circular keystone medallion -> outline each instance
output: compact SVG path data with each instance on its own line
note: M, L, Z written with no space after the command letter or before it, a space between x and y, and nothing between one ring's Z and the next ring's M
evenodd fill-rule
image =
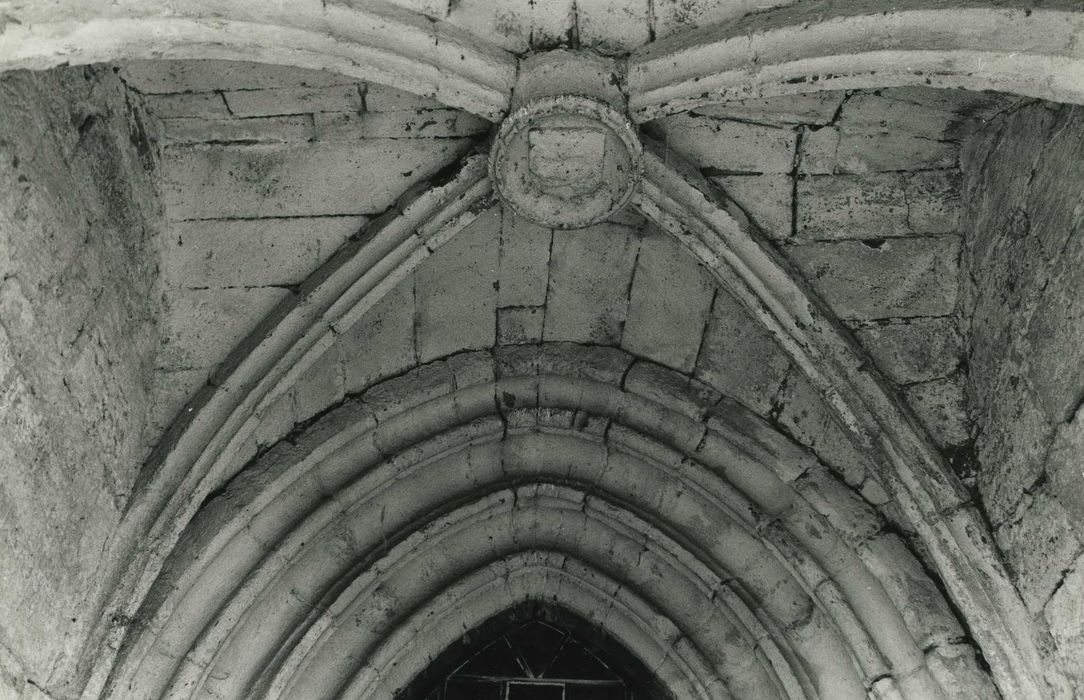
M501 125L490 155L490 170L497 192L519 214L544 226L564 229L581 228L603 220L626 205L634 192L642 173L642 147L634 127L627 117L602 101L578 95L558 95L531 102L510 115Z

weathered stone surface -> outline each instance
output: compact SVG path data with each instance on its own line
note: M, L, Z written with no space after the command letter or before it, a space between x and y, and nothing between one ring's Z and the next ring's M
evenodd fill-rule
M293 417L296 422L303 422L311 418L343 398L345 391L344 365L341 356L341 344L332 344L313 364L308 367L299 379L294 391L294 413Z
M497 281L499 227L501 220L500 209L493 208L479 217L420 265L415 273L417 326L416 333L417 357L420 362L427 362L455 351L489 347L494 344L496 329L496 302L494 293Z
M960 241L957 236L939 236L926 238L880 239L869 241L847 241L784 246L783 252L801 271L834 312L844 319L869 319L949 315L955 310L957 289L956 275Z
M825 402L823 397L796 368L790 367L783 386L774 399L769 418L801 444L808 447L846 483L856 488L867 479L867 461L858 451Z
M964 374L958 373L950 377L910 385L904 388L903 393L910 406L939 447L958 446L967 443L970 437L970 424L965 393L965 380Z
M314 125L314 137L322 141L343 142L355 142L373 138L391 138L414 139L472 137L485 134L492 127L489 122L461 110L443 109L427 109L423 110L399 110L367 113L337 112L316 113L311 115Z
M304 114L320 112L359 112L363 109L362 97L363 85L353 84L312 87L293 87L258 89L248 89L223 92L222 97L225 101L231 115L242 118L259 117L288 114Z
M789 175L774 174L776 175L736 175L711 177L711 180L723 189L761 229L768 238L779 240L789 238L793 232L793 178Z
M348 145L328 143L315 145L190 146L167 148L163 162L163 198L170 220L258 217L367 214L382 211L407 187L428 177L464 153L469 144L461 140L374 139Z
M1056 662L1071 678L1077 689L1084 688L1084 666L1079 661L1084 658L1084 627L1081 623L1084 618L1084 557L1079 557L1065 574L1058 588L1045 607L1043 613L1056 647Z
M626 227L603 223L585 229L570 231L554 231L543 335L543 340L619 344L628 308L630 284L639 249L639 233ZM603 277L596 274L601 268L611 273ZM592 305L583 304L583 299L593 299Z
M235 143L280 143L309 141L316 136L311 114L246 119L189 117L161 119L162 144Z
M224 289L180 289L170 296L168 305L163 308L161 326L162 346L157 359L158 366L169 370L214 367L280 302L292 294L289 290L275 287L237 288Z
M1047 207L1063 211L1065 206L1076 206L1077 220L1068 228L1077 232L1054 257L1045 288L1027 328L1026 346L1038 349L1030 358L1029 376L1047 416L1054 422L1064 421L1077 411L1084 400L1084 293L1080 292L1084 284L1084 194L1080 194L1077 203L1061 201L1043 202L1045 208L1034 210L1040 216ZM1039 228L1045 224L1070 224L1055 220L1035 221L1034 230L1038 235L1049 229ZM1079 121L1084 133L1084 116ZM1084 176L1084 168L1079 168L1077 173ZM1061 188L1069 189L1066 182ZM1051 348L1043 353L1042 348Z
M858 548L860 554L900 611L908 628L921 648L925 649L961 638L964 632L941 594L925 574L921 564L900 538L892 534L881 534Z
M1078 411L1072 420L1059 426L1052 440L1044 468L1053 486L1053 491L1061 504L1070 515L1080 537L1084 542L1084 411Z
M1053 429L1044 416L1035 394L1025 379L1009 375L999 379L996 389L1001 399L990 401L995 397L973 380L970 394L978 399L974 411L979 430L976 442L976 453L982 470L978 483L988 513L993 523L1001 523L1012 514L1024 493L1040 480L1043 474L1043 463Z
M649 133L657 133L669 148L681 154L710 175L720 175L734 173L751 173L768 174L789 173L793 170L796 136L793 131L761 125L683 114L661 119L649 125Z
M415 339L415 279L413 275L400 282L382 298L350 328L340 335L336 342L341 346L340 353L344 365L346 392L356 393L381 380L398 374L417 363Z
M696 112L705 116L757 122L768 124L822 126L832 122L845 96L843 91L826 91L817 93L790 95L783 97L757 98L729 101L724 103L696 108Z
M809 240L825 240L847 238L877 238L951 232L957 228L958 196L951 184L959 178L951 171L931 171L911 174L889 173L862 175L826 175L800 178L797 183L797 234L799 238Z
M153 448L155 439L165 431L173 421L179 417L184 406L188 401L206 382L211 372L211 367L171 370L159 369L155 372L153 405L148 417L148 422L152 429L148 430L146 450Z
M836 128L825 128L806 133L802 139L799 159L801 172L808 175L854 173L869 173L951 168L956 166L958 143L939 141L924 137L892 132L885 133L858 131Z
M631 352L682 371L691 371L696 362L714 294L714 284L709 275L698 265L693 257L668 235L654 228L649 228L642 239L629 295L629 305L620 345Z
M156 340L155 252L159 227L154 185L155 152L142 128L147 119L111 70L77 68L40 73L16 72L0 76L0 473L0 696L41 695L35 684L58 696L78 693L74 688L61 689L96 617L86 603L101 594L103 554L125 507L144 455L144 437L153 398L151 373Z
M412 111L444 108L443 104L431 98L424 97L380 84L368 84L364 96L364 106L366 112L382 112L408 110Z
M973 647L966 644L941 644L926 652L926 663L931 673L944 690L949 700L969 700L973 698L998 697L999 693L988 675L979 664Z
M501 344L519 344L540 342L542 335L545 308L537 305L532 307L509 307L499 308L497 312L497 342Z
M1084 549L1069 520L1070 515L1046 488L1037 492L1023 504L1015 519L995 531L997 539L1016 578L1018 587L1025 602L1033 614L1039 614L1063 578L1065 572Z
M902 384L907 384L932 380L950 375L961 365L963 351L963 340L954 317L943 317L890 320L862 326L855 330L855 336L872 358L880 371L893 381Z
M504 208L501 228L498 301L499 306L537 306L545 304L549 274L550 252L553 236L551 230L528 221Z
M145 104L150 114L162 119L179 118L221 118L229 116L229 109L220 93L183 93L174 95L158 95L148 97Z
M729 293L720 289L715 296L705 330L694 374L698 378L739 401L761 415L768 415L778 391L785 379L790 363L789 358L766 331L752 320L750 316Z
M169 234L163 242L162 254L163 279L169 286L194 288L281 286L297 285L325 261L351 236L357 234L365 223L365 217L344 216L311 218L274 218L250 220L218 220L175 222L169 227Z
M658 37L664 37L697 26L703 26L735 19L745 14L774 7L782 7L790 4L795 0L740 0L722 3L705 0L661 0L654 5L655 23L655 32Z
M125 63L121 69L120 74L126 83L138 91L149 94L203 92L244 89L258 89L301 86L314 87L355 83L354 79L331 72L300 69L294 67L252 62L198 59L194 60L138 60Z
M630 3L614 3L610 0L576 0L573 5L576 13L576 24L581 45L601 53L619 55L648 43L651 38L651 28L649 22L651 6L647 0L640 0Z

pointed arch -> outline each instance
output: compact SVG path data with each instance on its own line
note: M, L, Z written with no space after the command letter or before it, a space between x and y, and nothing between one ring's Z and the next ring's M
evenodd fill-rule
M642 361L605 379L597 373L606 360L630 363L615 351L570 346L513 349L520 359L478 353L453 383L425 367L350 401L249 466L199 512L174 550L137 616L144 622L126 640L106 693L185 697L203 690L229 695L287 691L295 684L345 693L363 660L371 660L404 618L466 574L522 549L562 552L595 567L642 596L703 650L712 670L738 696L757 692L780 698L865 697L870 684L912 699L941 697L941 683L926 664L923 648L960 635L916 628L903 612L908 600L926 600L934 589L916 569L903 571L872 511L807 452L734 403L724 403L693 417L674 408L697 402L662 370ZM605 436L558 428L517 431L503 417L511 407L574 411L606 420ZM367 694L388 671L379 664L365 672ZM883 573L895 581L913 581L902 589L884 586Z

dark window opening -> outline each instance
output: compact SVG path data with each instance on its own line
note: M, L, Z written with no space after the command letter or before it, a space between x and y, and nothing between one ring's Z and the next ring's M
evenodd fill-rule
M519 606L492 618L464 635L440 655L407 687L397 693L396 700L671 700L654 677L633 654L595 626L576 615L554 606L531 603Z

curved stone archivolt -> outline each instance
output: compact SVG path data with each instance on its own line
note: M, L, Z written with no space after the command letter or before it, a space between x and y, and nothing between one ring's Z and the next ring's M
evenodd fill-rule
M319 421L294 427L273 416L282 398L317 383L331 353L368 351L344 346L343 333L493 202L482 157L474 156L426 192L412 194L306 281L297 300L275 310L193 399L145 468L107 560L116 563L98 631L83 655L87 694L150 697L289 695L299 687L366 697L389 696L459 631L505 606L550 595L602 625L656 671L675 697L983 697L995 695L948 603L893 528L913 534L981 642L1005 695L1042 698L1041 664L1017 595L946 466L832 318L741 221L659 159L648 158L648 175L637 205L690 250L784 347L792 374L824 396L860 465L847 471L797 443L693 375L601 347L540 344L473 353L437 353L401 377L357 391ZM636 51L628 58L627 97L636 121L729 99L834 89L922 84L997 90L1084 103L1083 14L1070 3L1020 10L970 2L965 9L918 1L887 13L869 14L866 2L819 3L761 13L724 27L703 28ZM2 16L0 69L140 58L210 57L264 61L334 71L414 91L497 121L510 104L517 60L437 21L382 4L296 3L286 9L236 2L210 17L198 6L179 14L163 3L114 3L105 18L94 8L27 4ZM340 403L342 391L319 396L307 417ZM430 642L423 655L403 654L407 639ZM110 626L134 614L139 624Z
M629 57L627 93L631 112L639 122L725 100L836 90L922 85L1002 91L1068 103L1084 103L1084 62L1078 49L1084 30L1084 14L1073 0L1045 3L964 0L948 5L921 0L895 3L886 12L860 0L839 0L786 6L673 35L634 50ZM516 74L515 56L444 21L439 8L428 8L428 16L386 2L298 2L277 6L235 0L208 8L198 2L179 7L159 1L111 3L107 10L77 2L29 3L6 10L0 30L0 70L151 58L213 58L264 62L336 72L418 93L496 121L506 114ZM643 36L651 37L650 18L644 16ZM630 6L631 18L643 14Z
M991 691L943 598L904 545L869 505L803 448L733 401L710 400L687 377L612 349L547 343L456 355L375 386L339 406L256 459L202 508L173 552L137 617L144 622L127 640L106 691L132 697L392 697L457 635L516 602L550 598L603 627L631 648L677 697L866 698L870 688L885 697L924 698L980 696Z

